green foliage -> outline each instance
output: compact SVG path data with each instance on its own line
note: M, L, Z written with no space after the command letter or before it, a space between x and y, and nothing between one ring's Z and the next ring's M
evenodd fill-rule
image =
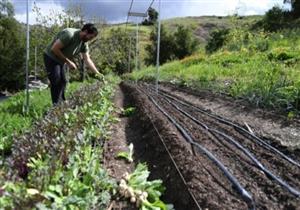
M162 64L168 61L173 60L177 58L183 58L190 55L196 51L198 43L190 29L183 26L179 25L175 33L169 33L162 24L161 29L160 54L160 63ZM148 53L148 57L146 59L146 64L150 65L154 65L156 63L157 47L157 27L152 32L150 38L151 44L145 47Z
M300 16L300 1L298 0L284 0L284 3L290 3L291 5L291 14L293 17L294 18L299 18Z
M3 17L5 18L0 18L0 64L1 62L0 71L0 90L4 90L6 89L11 90L15 90L20 89L24 87L24 71L25 53L25 49L24 45L25 41L25 37L20 24L13 18L7 17Z
M31 127L34 122L42 117L47 110L51 107L50 91L48 89L44 90L38 90L30 92L30 107L28 113L24 113L23 110L25 99L25 93L23 92L15 95L0 104L0 122L1 120L0 129L0 151L6 153L10 151L13 137L20 134ZM67 89L67 96L82 85L79 83L71 83Z
M170 210L174 209L172 205L168 205L161 201L160 198L165 189L163 185L161 180L157 180L149 181L148 178L150 173L146 164L139 163L133 173L129 174L125 176L126 181L122 179L120 182L119 188L120 194L130 199L131 202L135 203L138 208L142 210Z
M14 9L13 5L10 1L6 0L1 0L0 3L0 18L6 17L13 18L14 14Z
M122 158L126 159L129 163L133 162L133 145L131 142L130 145L128 147L129 151L127 152L119 152L117 155L118 158Z
M226 46L218 52L211 55L200 54L188 57L180 61L171 62L161 66L160 76L159 80L170 82L180 85L189 86L196 88L208 88L228 93L235 97L243 97L253 104L260 107L267 107L283 111L290 110L300 110L299 101L299 91L300 91L298 70L300 66L300 56L298 47L277 47L267 51L256 49L257 40L263 39L262 37L266 36L269 47L279 45L271 40L270 36L255 34L249 38L248 43L244 43L240 48L233 51L229 51ZM141 71L130 74L126 77L135 80L154 80L156 76L155 68L149 67ZM290 46L290 42L282 41L288 46ZM231 45L236 42L231 42L227 45ZM237 40L236 43L243 43ZM244 37L244 34L238 37Z
M160 56L159 61L161 64L165 63L170 60L172 60L175 58L174 51L176 45L174 41L174 37L167 31L163 25L161 25L160 42ZM146 65L153 65L156 63L157 47L157 25L151 33L150 38L151 44L146 46L146 50L148 54L148 56L145 60Z
M126 109L122 111L122 114L127 117L129 117L133 115L135 113L136 109L135 107L130 107L126 108Z
M112 115L113 105L109 98L112 98L114 81L110 80L103 88L100 83L89 85L76 92L68 104L64 104L51 110L45 119L37 124L32 132L19 138L14 144L14 149L10 157L13 162L7 161L1 169L0 177L1 195L0 200L1 204L1 208L21 209L105 209L109 203L112 195L115 191L116 185L115 181L111 179L101 165L102 149L102 142L109 134L109 128L114 119ZM22 174L23 171L23 180L19 178Z
M228 35L227 36L225 46L222 48L231 51L249 51L254 53L255 52L265 52L269 49L270 45L269 40L269 34L263 31L256 31L254 32L239 28L235 28L237 29L232 29Z
M175 53L176 58L181 59L192 54L196 51L198 43L196 39L194 37L191 30L188 28L181 25L180 24L177 28L177 30L174 34L173 36L174 36L176 46Z
M273 7L273 8L266 12L266 14L265 14L261 24L265 30L271 31L275 31L279 30L283 28L288 24L287 17L287 12L277 6Z
M154 8L150 7L147 14L148 14L147 20L146 18L142 23L142 25L154 25L157 21L158 17L158 13Z
M215 31L211 33L210 38L208 41L206 46L205 47L206 52L208 53L212 53L216 51L221 48L224 44L226 40L226 36L228 35L229 31L228 29L222 29Z
M129 37L127 33L120 28L116 29L111 29L108 35L101 38L95 41L92 47L93 52L92 58L101 71L104 73L114 72L119 75L128 72L128 53ZM131 43L132 44L131 49L132 49L131 54L131 59L133 63L134 49L135 44L133 40Z

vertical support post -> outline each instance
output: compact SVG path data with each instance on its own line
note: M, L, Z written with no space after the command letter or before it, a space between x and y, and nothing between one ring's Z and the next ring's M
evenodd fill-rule
M27 7L26 17L27 25L26 42L26 73L26 95L25 110L27 114L29 110L29 77L28 73L29 59L29 0L27 0L26 9Z
M139 24L137 21L136 30L136 59L135 63L136 67L136 70L138 70L138 63L139 49Z
M129 47L128 60L128 72L131 72L131 49L132 45L131 47L132 43L132 38L130 35L130 43Z
M159 73L159 69L160 61L159 63L160 53L160 41L161 25L161 0L159 0L158 18L158 28L157 45L157 51L156 68L156 92L158 95L158 87Z
M34 67L35 71L35 80L37 80L37 46L35 46L35 69Z

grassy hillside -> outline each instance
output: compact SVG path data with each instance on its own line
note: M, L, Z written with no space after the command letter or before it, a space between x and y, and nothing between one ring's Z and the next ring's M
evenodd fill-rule
M161 21L167 31L172 32L176 31L177 26L182 25L185 27L192 29L193 33L199 40L200 49L204 49L211 32L218 29L231 28L238 25L242 27L247 27L262 18L261 16L253 16L241 17L237 20L236 18L228 17L206 16L199 17L185 17L168 19ZM139 55L141 67L145 67L144 62L147 53L145 50L146 45L150 44L149 37L150 37L150 33L154 30L154 26L145 26L139 25L139 47L140 51ZM104 28L101 37L106 37L110 36L111 30L121 29L121 30L125 31L125 27L128 33L132 38L134 43L136 36L136 24L130 22L127 26L124 24L111 25Z

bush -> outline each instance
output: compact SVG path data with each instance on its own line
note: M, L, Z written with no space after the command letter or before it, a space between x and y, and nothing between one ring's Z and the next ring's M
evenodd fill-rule
M175 51L175 56L180 59L184 59L183 58L192 54L195 52L198 44L198 41L194 38L191 30L180 25L181 26L178 26L177 30L174 34L176 48Z
M102 71L102 73L107 73L113 71L120 75L128 71L128 59L129 39L129 35L124 31L119 28L110 30L108 36L104 36L100 39L96 39L91 46L93 53L91 56L95 63ZM135 60L133 58L134 54L134 50L132 50L131 53L132 62ZM135 43L133 40L131 48L132 49L135 49ZM134 66L131 62L131 67Z
M226 40L227 36L229 33L229 29L220 29L222 30L217 30L212 32L211 35L210 39L208 41L207 45L205 47L206 52L208 53L212 53L216 51L221 48L224 44Z
M172 60L175 58L175 54L174 50L176 46L174 39L174 36L166 31L163 25L161 26L160 43L160 56L159 60L160 64L166 63L167 61ZM155 27L155 28L151 33L150 38L151 44L150 44L146 46L146 50L148 54L148 56L145 60L146 65L155 65L156 61L157 51L157 27Z
M1 62L0 69L0 90L6 89L11 90L16 90L21 89L24 85L24 79L25 47L25 36L21 26L14 18L6 17L0 19L0 64Z
M263 19L261 24L265 30L270 31L277 31L283 28L287 25L287 22L288 12L285 11L277 6L274 7L268 11L266 13Z
M168 62L166 61L177 59L175 58L181 59L187 56L191 55L197 50L198 42L192 33L191 29L183 27L184 26L179 25L175 33L174 34L168 33L162 25L161 29L161 33L160 52L160 63L162 64ZM151 34L150 38L151 44L145 47L148 54L148 58L146 58L146 64L151 65L156 63L157 45L157 27Z

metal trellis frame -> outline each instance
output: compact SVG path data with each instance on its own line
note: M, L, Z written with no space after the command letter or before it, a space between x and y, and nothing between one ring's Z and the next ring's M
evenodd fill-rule
M29 0L27 0L26 9L26 20L27 24L26 41L26 66L25 70L26 76L26 95L25 110L27 114L29 110L29 77L28 73L29 59L29 40L30 36L29 31Z

